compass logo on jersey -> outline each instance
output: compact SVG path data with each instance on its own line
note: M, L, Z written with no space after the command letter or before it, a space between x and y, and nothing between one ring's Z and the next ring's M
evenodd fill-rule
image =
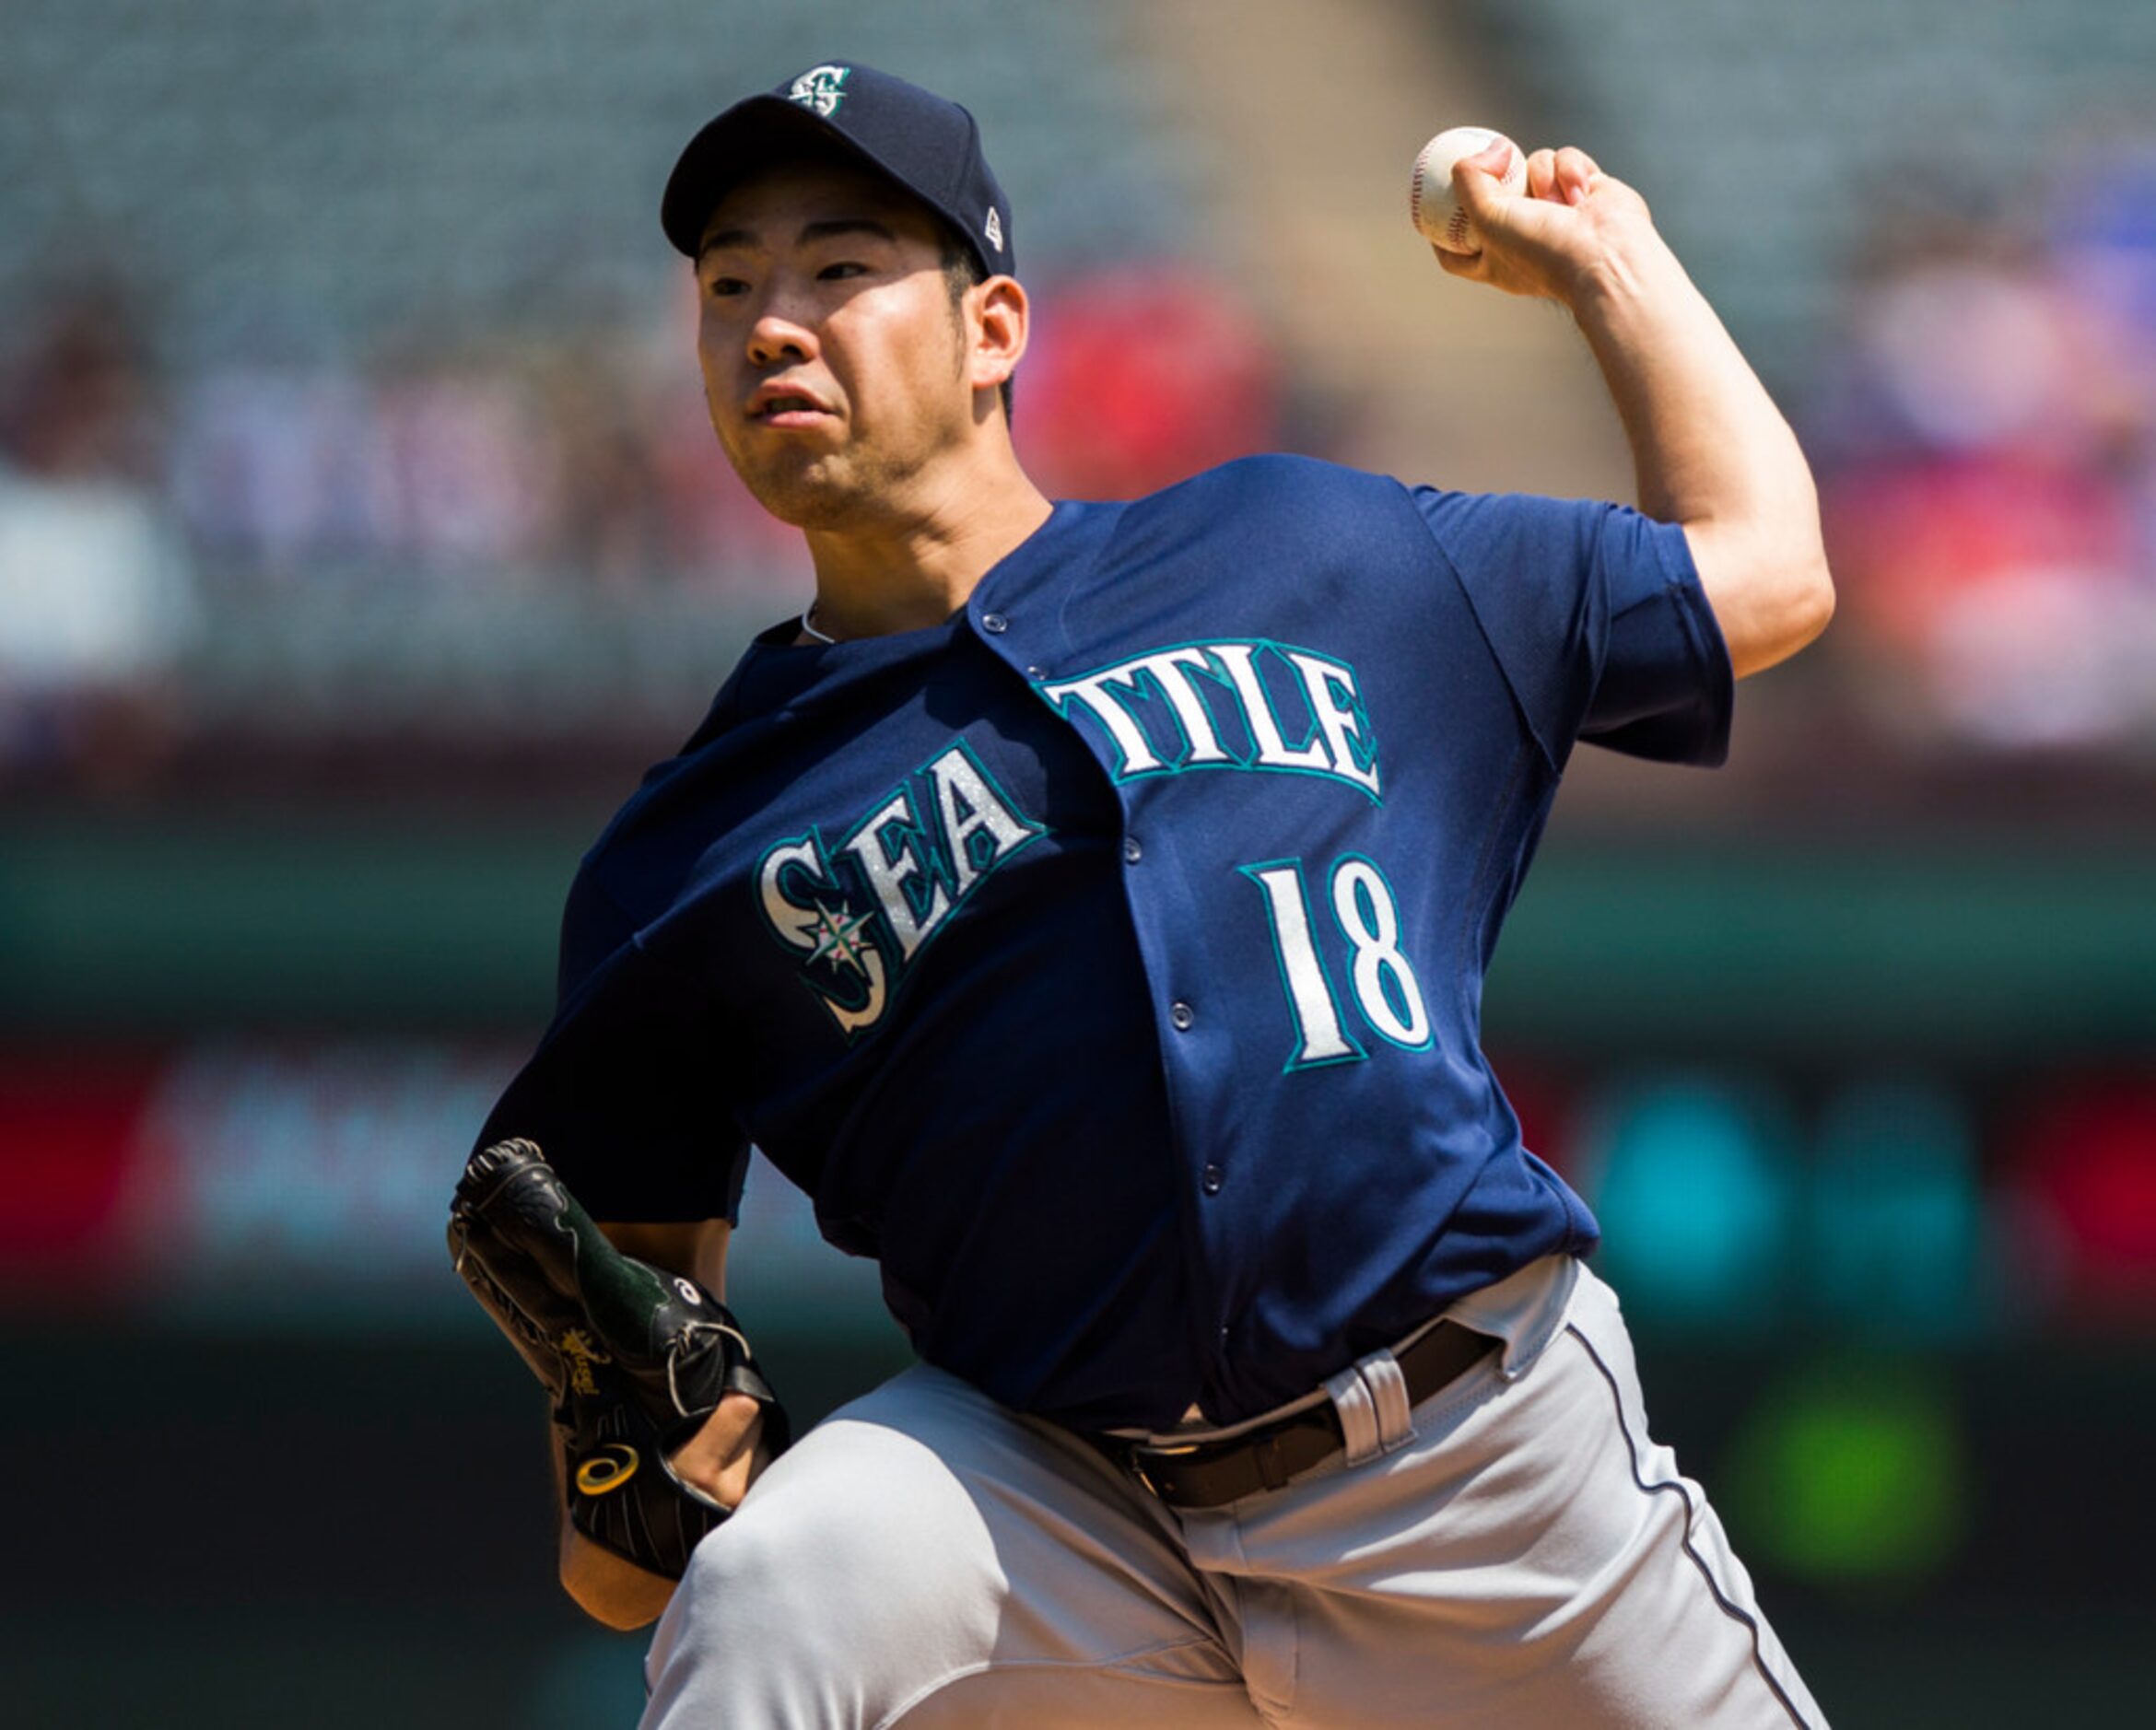
M1049 829L1019 812L962 738L900 783L833 843L819 827L767 847L757 865L755 885L761 915L775 937L799 962L803 979L850 1041L878 1023L920 953L989 875Z
M788 93L789 99L824 118L828 118L837 111L845 96L844 86L850 73L851 67L835 64L823 64L804 73L795 79Z

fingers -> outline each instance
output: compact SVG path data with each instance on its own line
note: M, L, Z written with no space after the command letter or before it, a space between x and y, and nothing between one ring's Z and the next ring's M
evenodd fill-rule
M1454 196L1472 225L1474 252L1457 254L1437 251L1439 265L1447 275L1494 286L1508 293L1569 301L1595 257L1647 214L1633 190L1603 173L1595 158L1576 146L1541 148L1515 160L1514 146L1501 137L1478 153L1459 159L1450 170ZM1502 181L1508 169L1515 172L1509 189Z
M1542 201L1576 205L1582 202L1603 174L1596 161L1585 152L1574 146L1538 149L1527 158L1527 187L1529 195Z
M1482 280L1485 274L1483 252L1479 250L1475 252L1466 254L1452 252L1433 244L1431 249L1441 268L1449 275L1470 280Z
M1599 168L1587 153L1574 146L1564 146L1555 152L1553 173L1554 194L1561 202L1576 205L1584 202L1601 174Z
M746 1394L730 1394L724 1397L696 1435L671 1456L670 1463L682 1479L729 1508L740 1501L758 1467L756 1455L762 1431L762 1404Z
M1452 167L1450 178L1456 197L1471 216L1480 216L1502 202L1501 181L1510 166L1515 146L1508 141L1499 136L1477 154L1460 158Z

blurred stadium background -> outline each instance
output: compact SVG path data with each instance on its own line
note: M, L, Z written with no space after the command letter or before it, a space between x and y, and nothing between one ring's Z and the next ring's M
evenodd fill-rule
M745 637L806 599L802 555L735 488L705 432L689 351L687 275L657 234L656 193L677 145L725 99L834 54L917 76L974 107L1014 203L1042 334L1019 382L1020 441L1059 492L1130 493L1249 449L1289 447L1443 484L1625 497L1630 477L1589 364L1561 318L1444 280L1405 223L1405 170L1424 135L1462 118L1584 145L1640 188L1805 435L1822 480L1843 611L1822 649L1743 691L1733 763L1711 777L1583 757L1493 976L1487 1029L1534 1140L1599 1205L1664 1433L1714 1491L1793 1650L1840 1726L2148 1722L2156 1432L2156 8L2128 2L1519 0L1131 0L1119 4L493 0L8 0L0 60L0 1328L8 1371L0 1716L12 1725L596 1725L634 1720L642 1643L589 1628L552 1589L539 1412L440 1253L445 1193L485 1107L546 1015L557 904L580 850L640 767L684 737ZM767 1172L752 1182L737 1294L797 1407L813 1416L901 1359L865 1269L836 1256Z

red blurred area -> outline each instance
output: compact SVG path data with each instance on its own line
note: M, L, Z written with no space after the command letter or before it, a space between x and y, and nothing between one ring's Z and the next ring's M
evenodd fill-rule
M134 1151L146 1103L158 1075L158 1062L146 1054L69 1053L17 1053L0 1058L0 1191L7 1199L0 1213L0 1284L18 1287L63 1273L88 1274L117 1253Z
M1494 1059L1494 1068L1506 1096L1519 1120L1523 1145L1561 1174L1571 1176L1575 1112L1575 1081L1539 1060L1508 1053Z
M2156 1318L2156 1078L2104 1078L2063 1090L2060 1098L2032 1112L2013 1147L2024 1193L2063 1252L2061 1300L2068 1309L2087 1317L2145 1321Z
M1874 723L1988 750L2120 751L2156 731L2156 689L2146 675L2156 631L2156 332L2108 287L2127 263L2064 231L2047 240L2002 224L1921 231L1881 251L1881 270L1855 287L1844 350L1824 356L1814 403L1822 506L1846 611L1836 653L1858 652L1870 663L1850 694ZM2127 218L2147 190L2130 189L2111 216Z
M1891 466L1842 480L1830 502L1829 521L1838 568L1852 579L1851 591L1862 617L1904 649L1920 647L1937 628L1940 618L1989 586L2089 580L2089 574L2126 569L2130 561L2136 527L2127 500L2096 476L2070 466L1993 451Z
M1178 481L1221 462L1273 448L1278 439L1279 390L1275 362L1255 318L1224 287L1178 267L1153 263L1077 278L1045 298L1036 324L1037 339L1017 376L1014 438L1035 476L1052 497L1130 498Z

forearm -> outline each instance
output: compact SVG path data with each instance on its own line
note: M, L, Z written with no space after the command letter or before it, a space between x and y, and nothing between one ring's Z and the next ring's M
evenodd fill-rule
M1714 311L1655 228L1645 200L1575 148L1536 152L1527 158L1527 195L1508 197L1498 189L1509 144L1456 164L1452 187L1472 216L1482 249L1467 255L1438 252L1446 272L1517 294L1556 300L1573 314L1602 370L1635 458L1640 508L1652 517L1681 525L1739 677L1796 653L1822 631L1833 612L1833 590L1823 552L1815 485L1796 437Z
M1818 541L1818 501L1808 464L1789 427L1711 307L1658 235L1649 228L1631 237L1584 275L1571 310L1597 360L1620 415L1635 459L1640 509L1660 520L1692 525L1754 522L1774 524L1788 535Z
M645 1626L662 1613L676 1582L639 1567L585 1537L568 1520L566 1469L557 1432L554 1451L557 1506L565 1509L559 1523L558 1575L564 1588L583 1611L612 1629L624 1630ZM669 1456L677 1476L729 1508L737 1505L767 1458L758 1452L764 1424L756 1400L739 1394L727 1396L698 1432ZM715 1296L722 1298L731 1229L723 1220L692 1223L650 1224L602 1222L599 1228L615 1246L663 1268L694 1276Z
M1611 249L1583 277L1571 309L1611 393L1635 459L1638 505L1646 514L1684 526L1705 589L1742 675L1794 652L1823 628L1831 606L1816 486L1797 437L1714 310L1658 233L1643 228Z
M615 1628L639 1627L660 1614L701 1542L730 1515L769 1455L786 1446L790 1427L744 1333L721 1299L687 1271L721 1282L730 1229L725 1221L607 1225L591 1220L533 1141L508 1137L473 1153L452 1196L448 1238L452 1265L545 1390L551 1417L559 1579L574 1600L595 1618Z

